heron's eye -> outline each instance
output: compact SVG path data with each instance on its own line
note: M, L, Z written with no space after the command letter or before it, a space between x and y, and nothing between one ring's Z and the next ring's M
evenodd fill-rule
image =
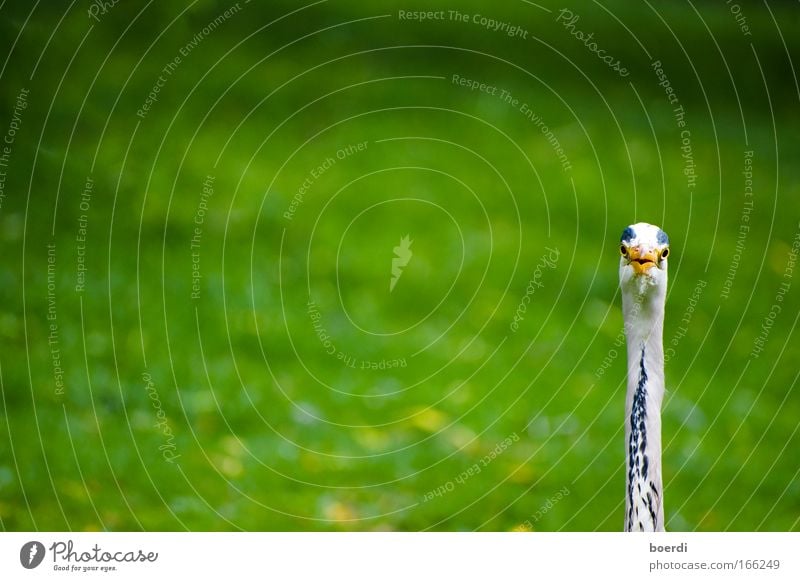
M627 248L624 244L620 246L620 251L622 256L627 256L628 250Z
M661 253L661 258L667 258L669 254L669 248L664 248L662 252Z

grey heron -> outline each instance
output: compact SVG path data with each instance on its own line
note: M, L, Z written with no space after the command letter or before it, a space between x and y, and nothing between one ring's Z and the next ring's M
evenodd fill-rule
M663 327L667 280L667 260L669 253L669 240L667 234L657 226L645 223L636 223L624 229L620 242L620 262L619 273L627 351L627 379L625 437L626 441L626 476L625 531L664 531L664 518L661 455L661 408L664 391L664 366Z

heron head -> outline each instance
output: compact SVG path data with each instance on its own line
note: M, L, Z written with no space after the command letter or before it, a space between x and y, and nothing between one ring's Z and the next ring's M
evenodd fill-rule
M627 227L623 232L620 241L620 282L623 287L634 282L638 283L639 288L643 289L648 286L662 286L666 284L667 272L667 259L669 255L669 239L666 233L658 227L647 223L638 223Z

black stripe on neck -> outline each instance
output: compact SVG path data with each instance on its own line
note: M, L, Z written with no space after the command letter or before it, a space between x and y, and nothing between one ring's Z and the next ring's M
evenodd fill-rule
M645 366L645 349L643 345L641 352L639 367L640 372L636 389L634 393L630 418L630 435L628 445L628 499L629 503L628 520L628 530L632 529L634 517L634 480L639 482L639 495L642 495L641 486L642 481L648 482L649 459L646 454L647 444L646 411L648 375ZM655 527L656 517L652 502L652 497L647 492L647 508ZM642 526L639 519L639 526ZM639 516L637 511L637 521Z
M640 373L637 387L634 393L630 418L631 436L631 445L635 442L639 445L630 449L632 459L635 455L636 449L643 454L646 448L647 441L646 422L646 417L647 385L648 377L645 365L645 348L642 346L639 369L640 367ZM647 473L647 460L645 456L642 474L646 479Z

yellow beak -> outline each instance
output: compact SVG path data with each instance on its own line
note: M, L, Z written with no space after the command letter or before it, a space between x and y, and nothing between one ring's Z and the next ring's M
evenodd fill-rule
M643 253L641 248L637 247L633 247L629 249L628 258L634 270L634 273L638 275L645 273L656 264L658 259L657 254L653 251Z

